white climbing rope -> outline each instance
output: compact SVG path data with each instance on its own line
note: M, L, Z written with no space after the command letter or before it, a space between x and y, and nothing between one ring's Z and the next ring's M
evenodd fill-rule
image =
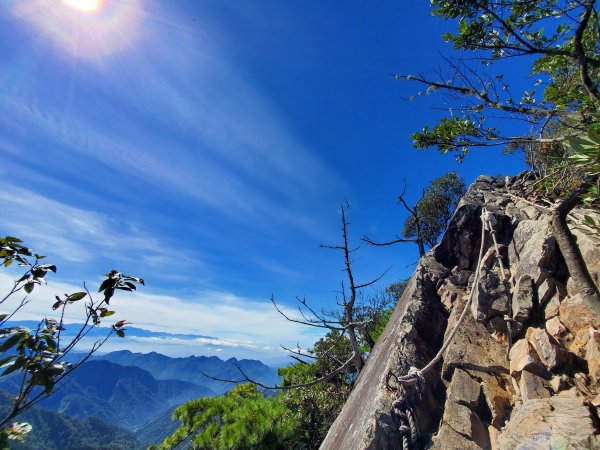
M481 214L482 228L480 249L474 279L468 299L454 327L440 349L429 363L421 369L412 366L406 375L398 377L391 372L388 373L388 377L393 376L401 386L416 385L418 390L425 382L425 374L433 368L440 360L452 341L467 314L474 297L475 292L478 286L485 244L486 230L491 234L496 255L505 283L507 278L514 292L514 282L505 271L494 227L497 223L496 217L484 207ZM410 450L417 442L419 433L416 418L406 395L406 390L399 387L396 391L396 398L392 403L394 421L398 423L398 429L403 450ZM507 325L509 351L511 344L512 320L510 316L511 302L510 292L508 292L508 314L505 318Z
M459 318L452 331L445 341L440 349L435 356L426 366L421 369L411 367L408 374L397 378L398 382L404 384L414 383L418 380L423 380L425 374L434 367L441 358L450 344L467 314L469 308L473 298L479 280L479 276L485 243L485 234L488 229L493 231L493 227L496 223L495 216L484 207L481 216L482 223L481 242L476 270L474 280L471 289L469 297Z
M515 291L515 286L514 282L510 276L505 270L501 254L497 240L496 232L492 225L489 230L492 237L496 256L502 275L504 282L508 281L512 289L507 288L507 313L504 317L507 329L507 335L508 351L510 352L512 345L512 301L510 289L514 293ZM495 216L493 222L489 221L486 225L496 224ZM489 211L488 214L494 216ZM505 288L506 284L504 284Z

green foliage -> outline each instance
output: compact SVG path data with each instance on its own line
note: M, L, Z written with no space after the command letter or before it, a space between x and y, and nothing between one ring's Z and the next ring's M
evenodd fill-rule
M351 391L352 385L349 374L344 375L328 381L302 388L288 390L282 396L282 401L286 408L283 419L295 431L292 442L294 449L317 449L323 440L329 428L339 413ZM284 377L284 383L295 384L310 382L317 376L316 364L303 364L299 363L283 369L281 373Z
M494 132L494 130L485 130L468 115L465 115L461 117L455 116L447 118L443 118L431 128L427 125L423 127L422 131L413 133L411 137L415 146L422 149L437 146L441 153L446 153L450 151L460 150L459 159L462 159L468 153L469 147L475 139L484 138Z
M184 442L194 449L297 449L317 449L340 411L350 393L357 374L355 369L351 367L324 381L305 387L285 390L278 395L267 397L252 384L240 384L223 396L194 400L183 405L175 411L173 418L180 421L180 427L160 445L160 449L169 450ZM334 330L318 341L310 352L315 357L314 362L300 362L278 370L282 379L281 387L308 384L339 367L341 361L347 360L351 353L347 337Z
M356 369L352 367L325 381L305 387L285 391L282 397L282 401L286 408L283 417L284 421L294 428L293 449L317 449L323 440L329 428L339 413L352 389L353 383L357 375ZM347 360L351 352L347 337L336 331L332 331L317 341L311 352L316 360L312 363L298 363L279 370L279 374L283 377L282 386L287 386L308 383L329 373L340 366L342 362Z
M388 304L389 306L381 310L372 322L370 334L374 342L377 342L393 313L395 308L408 284L411 279L407 279L390 284L385 289L383 295L388 296L389 300Z
M358 330L360 339L361 349L363 353L367 353L371 351L375 343L385 327L401 293L394 289L404 289L400 286L400 282L392 285L380 292L376 292L369 296L360 306L356 307L356 321L360 323Z
M589 125L598 121L600 66L600 29L596 4L592 1L583 2L552 0L533 1L507 0L490 1L450 0L431 0L432 14L457 24L456 31L443 36L456 50L473 52L462 60L448 62L448 73L440 73L437 79L429 79L421 76L401 75L397 77L428 85L427 93L433 90L449 93L449 114L433 126L413 134L414 143L419 148L437 147L441 152L455 152L461 160L471 147L503 146L510 150L525 150L530 160L546 164L545 156L565 156L561 143L565 137L583 135ZM510 81L505 79L502 69L494 72L494 65L502 59L524 57L522 77L535 75L530 87L520 92L513 92ZM515 119L522 120L526 127L521 135L502 132L502 123L514 123ZM548 142L547 137L554 138L558 146ZM562 172L558 178L565 178Z
M393 306L388 308L382 311L380 315L378 316L377 320L373 325L373 329L371 333L372 338L376 342L379 338L384 330L391 317L394 310L395 304Z
M10 441L17 442L23 442L26 436L31 432L32 428L31 424L27 422L14 422L11 427L6 428L0 432L0 449L10 449Z
M573 34L574 28L572 22L566 21L562 14L566 12L576 13L578 3L570 1L546 0L533 2L508 0L471 2L473 1L431 0L434 15L448 19L459 19L458 33L444 35L445 40L452 43L456 49L481 50L489 50L491 59L540 53L544 49L551 48L568 50L573 44Z
M399 302L401 297L408 285L410 278L393 283L385 288L384 295L389 296L389 306L381 310L373 322L373 329L371 333L372 338L376 343L384 330L392 315L398 302Z
M465 184L463 179L455 172L449 172L441 177L434 179L431 183L425 190L423 196L416 205L417 219L414 215L409 216L405 223L403 231L403 235L408 238L418 238L416 224L418 217L420 228L420 236L427 247L431 248L436 244L439 237L445 230L457 206L460 199L465 194Z
M327 333L325 337L319 339L314 345L314 348L309 352L315 356L314 371L315 378L319 378L328 374L340 367L340 363L349 359L352 353L348 338L338 331L334 330ZM337 376L332 378L328 381L334 384L345 384L350 382L349 378L351 378L356 369L354 368L342 372ZM290 379L285 373L279 373L283 377L282 386L300 384L299 380L295 382ZM303 380L306 382L311 380Z
M585 194L583 200L589 207L595 201L599 200L600 186L600 123L594 123L589 127L587 135L571 137L566 140L565 146L571 150L571 154L568 158L570 164L574 165L585 177L596 177L596 183L591 185ZM600 225L591 217L586 214L583 223L592 229L595 234L600 234Z
M19 390L14 397L13 407L0 420L0 430L8 430L7 426L16 417L31 406L52 393L57 383L87 359L113 332L123 338L127 321L121 320L113 324L105 339L97 343L87 355L78 363L73 364L66 361L66 357L93 327L100 325L101 319L114 314L107 307L116 290L124 290L131 291L136 289L135 283L144 284L143 279L127 276L115 271L105 275L107 279L101 284L99 292L104 292L104 298L96 301L87 290L55 297L54 310L58 310L59 320L47 318L40 321L36 329L30 329L23 327L6 327L7 322L28 302L27 295L31 294L36 286L44 284L46 275L57 270L55 265L40 263L45 257L37 254L23 245L21 239L9 236L0 238L0 256L2 267L10 267L14 261L25 269L25 273L13 283L7 294L0 300L0 304L5 310L0 316L0 365L3 369L0 377L19 373L22 377ZM66 308L85 299L86 322L70 341L61 340L64 329L63 320ZM18 294L20 301L9 307L10 303Z
M406 289L411 278L406 279L401 281L395 282L391 284L385 288L386 293L390 295L394 299L394 304L398 302Z
M160 449L170 450L185 441L190 443L190 448L197 450L256 449L285 449L284 443L293 432L288 423L281 420L284 408L280 397L267 397L252 384L240 384L223 396L211 398L203 398L188 402L175 410L173 418L182 422L181 426L161 444Z
M600 137L599 132L600 124L594 122L585 133L562 136L560 140L552 142L544 142L540 145L532 146L527 151L529 161L540 178L537 186L547 194L555 194L559 196L564 196L580 186L584 179L597 177L600 173ZM598 199L598 183L591 186L584 195L583 201L589 206L593 205L593 201ZM585 223L594 227L592 223Z
M584 170L589 174L596 174L600 172L600 123L595 123L589 126L587 135L579 136L573 136L566 139L565 145L572 151L572 155L569 156L569 160L576 166Z
M279 369L278 373L282 378L281 387L309 384L304 387L287 389L275 396L266 396L254 384L240 384L223 396L189 401L175 410L172 418L180 422L178 429L160 445L151 448L169 450L183 444L199 450L285 449L303 450L318 449L329 428L341 410L352 389L358 373L352 365L321 382L312 384L315 380L331 373L340 367L342 362L348 360L352 352L348 337L334 330L317 341L309 353L314 358L314 362L301 362ZM390 285L385 292L387 308L375 308L377 316L372 318L376 327L371 331L375 340L381 334L397 300L405 288L408 280Z

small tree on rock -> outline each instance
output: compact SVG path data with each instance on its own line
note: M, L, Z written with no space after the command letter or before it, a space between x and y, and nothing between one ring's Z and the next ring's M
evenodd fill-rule
M418 245L420 257L424 255L426 250L433 247L447 226L454 211L460 199L465 193L465 184L462 178L455 172L450 172L440 177L434 179L428 187L424 189L423 194L414 206L409 206L404 197L406 190L406 185L398 200L409 213L403 228L403 238L398 237L390 242L378 243L365 236L361 239L371 245L380 246L385 246L403 242L413 242Z

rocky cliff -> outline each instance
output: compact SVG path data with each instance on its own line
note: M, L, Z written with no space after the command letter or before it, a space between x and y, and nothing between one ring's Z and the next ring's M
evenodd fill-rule
M515 177L499 178L479 177L462 200L439 244L422 258L387 327L370 355L353 391L322 445L321 449L516 449L600 449L600 340L599 305L582 295L573 281L551 231L549 214L543 203L534 198L533 179L527 172ZM590 273L597 285L600 274L600 237L580 225L583 214L598 217L596 212L579 208L573 211L569 225Z

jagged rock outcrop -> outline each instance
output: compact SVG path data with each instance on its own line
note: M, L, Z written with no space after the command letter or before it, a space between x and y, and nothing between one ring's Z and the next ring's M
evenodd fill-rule
M527 200L532 192L533 178L526 172L518 176L503 178L479 177L460 203L440 243L422 258L389 323L372 352L345 406L330 429L320 449L403 449L403 442L411 448L453 449L548 449L553 448L586 449L600 448L600 325L597 306L581 295L571 278L552 232L548 211ZM585 213L576 209L571 227L592 278L597 284L600 277L600 237L585 229L576 218ZM410 384L402 381L412 368L424 368L447 340L449 344L440 361L420 377L412 376ZM482 222L480 216L484 207L493 213L496 246L489 231L481 244ZM472 292L472 299L463 321L456 327ZM480 248L483 252L480 269L476 275ZM585 211L588 215L599 217L594 211Z

